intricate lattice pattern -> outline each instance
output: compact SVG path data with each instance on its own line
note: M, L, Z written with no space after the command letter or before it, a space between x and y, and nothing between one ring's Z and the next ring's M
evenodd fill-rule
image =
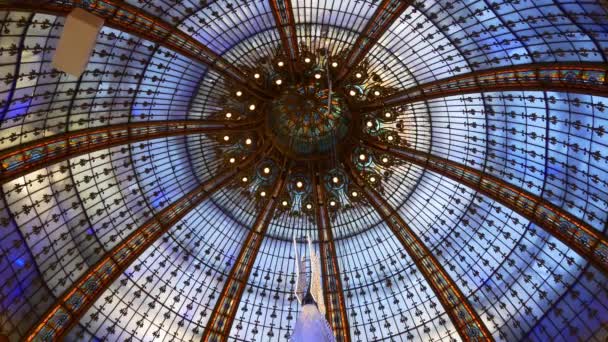
M2 199L0 206L0 339L22 340L39 325L51 336L69 325L66 340L199 340L212 329L219 339L277 341L290 337L300 306L293 294L296 280L291 239L310 236L319 251L322 271L337 279L324 282L329 321L339 340L365 341L396 340L449 341L460 338L474 315L455 318L438 283L451 281L495 340L604 340L608 334L608 279L601 262L605 262L605 244L588 244L598 260L546 229L546 222L532 218L540 210L506 204L497 189L462 181L424 163L369 148L362 140L376 139L386 146L405 147L497 179L583 222L597 240L606 239L608 220L608 84L608 9L605 1L580 0L494 1L326 1L64 0L38 1L4 1L0 10L0 142ZM281 57L292 74L306 58L324 59L336 55L335 92L341 92L352 119L342 142L348 151L314 167L304 163L288 168L261 129L245 120L267 117L266 104L278 94L276 76L288 81L288 72L259 80L252 78L262 65L276 64ZM107 18L83 76L72 77L52 68L51 62L66 15L73 6L81 6ZM179 201L242 163L250 153L264 155L251 167L240 168L233 180L190 207ZM345 158L355 164L364 184L376 191L398 220L388 222L344 169ZM436 263L420 270L421 254L407 253L396 223L405 222L418 250L432 253ZM180 203L188 208L167 226L145 226ZM274 181L285 172L285 191L273 198ZM230 125L211 132L206 124L220 120ZM332 234L320 229L317 205L324 205L323 224ZM324 200L315 195L314 184L324 186ZM286 134L301 118L284 121ZM264 212L270 196L276 211ZM86 285L101 284L88 296ZM308 126L321 132L323 121ZM124 252L128 262L111 258ZM343 63L350 53L358 63ZM429 269L445 273L429 277ZM229 307L229 315L213 316Z

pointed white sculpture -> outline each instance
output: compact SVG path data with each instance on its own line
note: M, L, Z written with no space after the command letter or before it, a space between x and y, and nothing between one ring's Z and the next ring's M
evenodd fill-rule
M297 277L296 282L295 294L302 306L295 325L290 341L295 342L335 342L335 337L328 322L325 318L325 308L324 304L322 283L319 259L312 245L310 238L308 236L308 242L311 265L311 280L309 288L306 285L306 278L304 261L304 257L300 258L298 251L296 242L294 237L295 264Z
M312 245L310 237L308 237L308 241L309 249L311 264L311 273L310 292L312 296L315 301L320 312L325 316L325 309L321 276L320 262L315 250Z
M297 246L295 236L293 241L294 245L295 259L296 279L296 283L295 294L297 299L300 304L302 304L307 291L306 277L305 259L304 257L300 258Z

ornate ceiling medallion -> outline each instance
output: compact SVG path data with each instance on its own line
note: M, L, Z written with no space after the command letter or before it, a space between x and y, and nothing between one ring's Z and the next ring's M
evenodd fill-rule
M298 61L290 61L279 51L272 58L260 60L257 66L251 68L241 67L258 87L275 96L271 99L260 99L237 84L228 84L228 91L222 98L223 107L213 115L213 119L232 120L259 120L263 122L262 128L255 134L213 137L221 144L216 152L224 155L225 164L235 164L250 152L250 146L259 146L262 140L272 143L273 151L255 165L254 169L242 171L235 185L241 187L244 193L262 203L266 201L271 186L282 165L278 160L290 160L290 167L287 183L279 197L277 215L304 215L314 220L317 203L312 178L318 176L319 186L324 186L324 203L333 219L337 212L351 209L364 202L359 190L350 180L339 161L354 152L353 137L363 132L384 137L391 141L399 139L398 135L391 133L390 126L395 124L398 113L394 111L368 114L364 117L350 110L361 103L372 101L393 91L385 88L379 75L369 70L366 60L347 78L336 84L336 74L342 61L325 50L313 52L302 44ZM369 160L355 161L355 165L369 177L365 178L379 187L384 177L391 173L385 169L397 163L393 158L368 152Z

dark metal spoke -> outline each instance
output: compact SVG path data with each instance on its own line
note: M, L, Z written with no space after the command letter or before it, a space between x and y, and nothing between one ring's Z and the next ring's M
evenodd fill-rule
M604 273L608 275L608 239L590 225L544 199L494 176L468 166L424 152L401 146L393 146L371 139L365 139L364 142L366 146L392 155L403 160L423 167L430 171L443 175L475 190L499 202L523 216L543 229L580 255Z
M315 204L317 229L319 238L320 260L323 284L323 289L327 320L331 326L337 341L350 342L350 331L342 283L341 276L330 218L327 206L328 205L324 186L318 169L311 176L313 180L313 190L316 200Z
M196 188L158 213L144 224L134 231L120 243L109 251L94 265L87 270L70 288L66 290L28 334L27 341L42 340L61 340L79 321L87 311L112 283L141 255L155 242L190 212L211 195L232 181L239 171L253 163L266 148L265 147L252 154L237 167L221 172L216 176L201 184Z
M461 338L466 341L493 341L492 336L482 320L454 281L428 248L417 235L386 200L366 183L352 163L346 162L345 167L353 182L360 187L367 200L378 213L397 238L407 253L412 259L434 291L457 330Z
M296 64L299 58L299 49L292 4L291 5L291 0L270 0L272 12L285 54L290 72L294 74L296 70Z
M602 63L564 63L531 64L503 67L464 74L420 85L402 90L373 102L360 105L359 110L365 112L377 110L383 108L410 104L415 102L471 93L501 91L551 91L578 92L601 96L608 96L608 64Z
M284 162L282 170L275 183L270 196L259 213L255 221L243 243L242 248L237 258L217 301L203 334L202 341L227 341L229 336L230 331L235 318L237 309L251 273L255 260L260 249L268 227L274 215L279 199L278 197L283 190L288 172Z
M337 74L336 83L338 83L349 75L353 68L357 66L385 32L414 1L410 0L383 0L355 42L352 48L346 55Z
M54 2L39 4L24 2L12 3L0 5L1 10L29 11L52 14L58 16L66 16L75 8L79 7L91 12L105 20L104 25L135 35L165 47L203 64L230 80L244 86L252 95L262 98L268 98L273 97L251 80L231 62L214 52L209 48L186 33L159 18L149 14L140 9L122 1L112 0L94 0L90 1L76 0L59 0Z
M79 130L71 131L26 143L0 152L0 185L31 172L76 156L111 147L159 138L193 134L220 134L255 129L260 125L261 121L245 121L239 122L231 121L168 120L170 121L152 121L111 125Z

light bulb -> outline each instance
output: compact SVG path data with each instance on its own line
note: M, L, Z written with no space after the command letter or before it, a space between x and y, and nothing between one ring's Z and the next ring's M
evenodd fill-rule
M383 157L382 160L383 163L388 163L388 158L387 157Z
M315 79L321 79L322 75L321 77L321 74L318 74L318 73L314 75Z
M248 145L251 145L252 143L252 139L248 138L247 138L245 142L247 146Z
M306 208L310 210L311 208L312 210L312 206L310 203L306 205Z
M390 141L392 141L394 139L392 135L390 135L386 138Z
M380 92L377 90L375 91L374 92L375 97L376 96L380 96Z
M356 73L355 77L356 75L356 78L361 78L362 76L362 74L360 73Z
M330 206L334 207L336 204L336 202L334 201L330 201Z
M285 206L289 205L288 204L288 203L285 199L283 202L282 200L282 205Z
M231 163L235 163L236 162L235 158L230 158L229 161Z
M392 114L390 112L386 112L385 115L386 118L390 118Z
M359 157L360 160L363 161L366 159L366 155L364 154L360 154Z
M242 91L237 91L236 94L237 97L243 96L241 95L243 94Z
M332 62L331 66L335 68L336 67L338 66L338 63L336 62Z
M354 191L353 191L351 195L354 197L357 197L358 196L358 192Z
M256 108L255 104L251 104L249 107L249 110L252 111L256 109Z
M232 113L229 112L225 114L226 119L227 118L231 118L232 117Z
M282 80L280 79L278 79L274 82L278 85L281 85L282 84Z
M311 59L307 57L304 59L305 63L310 63L311 61Z
M376 179L373 175L371 178L370 176L370 182L374 183L375 181L376 183Z
M255 79L259 79L261 77L259 73L255 73L254 76Z
M349 95L351 96L355 96L356 94L357 93L353 90L350 90Z
M368 126L366 127L371 127L369 128L373 127L373 122L371 121L367 121L366 125Z
M248 180L248 178L247 177L243 177L242 180L242 182L247 182Z
M284 62L282 61L280 61L277 63L279 67L283 67L284 66Z
M337 177L333 177L332 179L333 183L339 183L339 178Z
M299 180L296 184L297 189L298 188L302 188L303 187L303 183L300 181Z
M266 193L267 192L264 191L260 192L260 196L263 197L267 196L266 195Z
M230 137L227 135L223 137L224 142L225 141L229 141Z
M271 170L269 167L265 167L263 170L263 171L265 174L269 174Z

